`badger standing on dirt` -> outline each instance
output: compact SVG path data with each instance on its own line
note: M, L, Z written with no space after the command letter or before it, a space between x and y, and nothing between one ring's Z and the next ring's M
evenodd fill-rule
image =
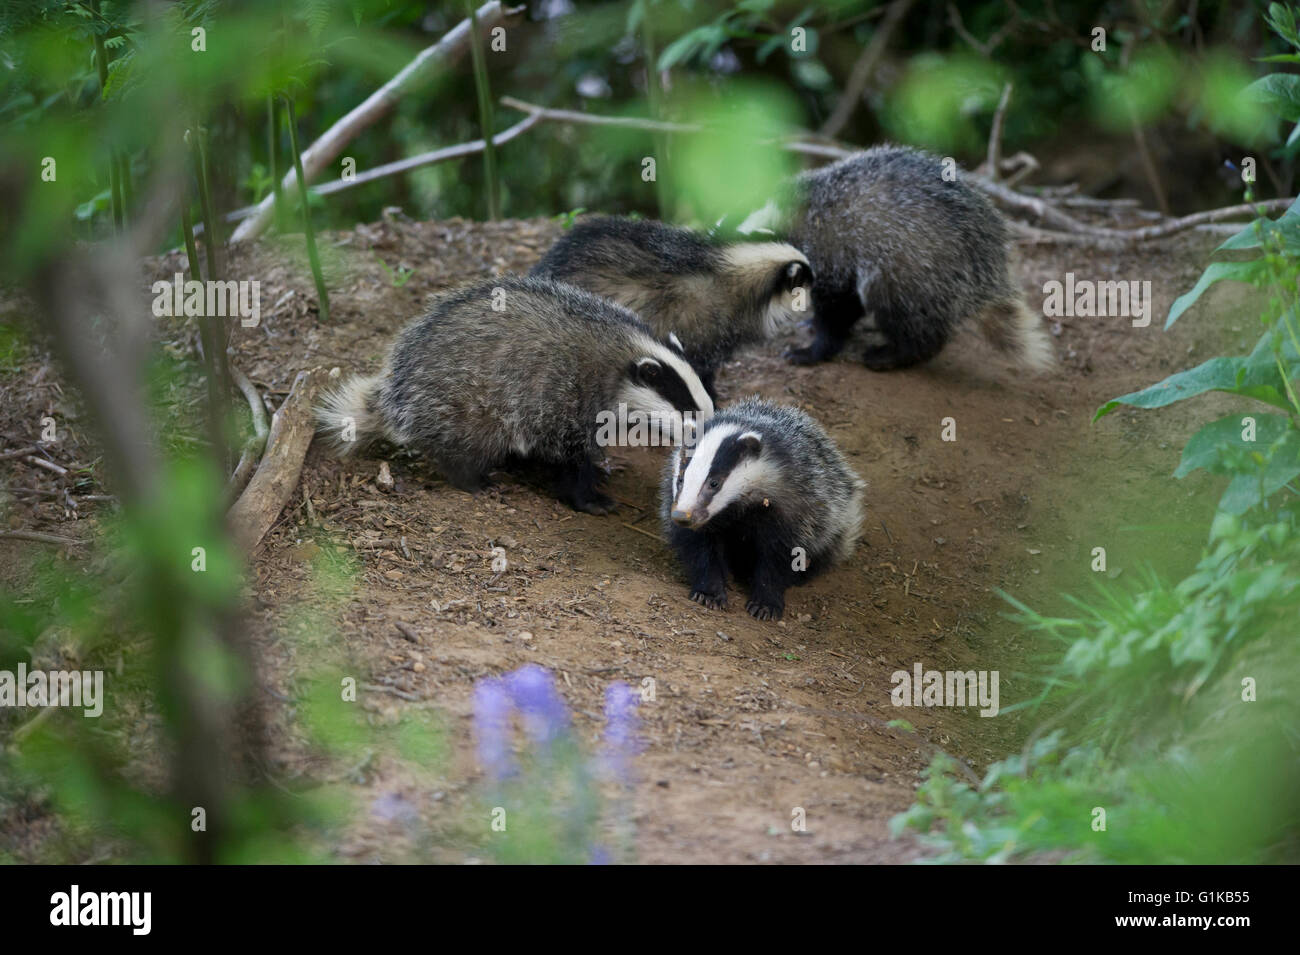
M577 285L635 311L663 339L674 333L713 397L715 372L738 347L763 341L784 326L808 315L812 277L805 255L787 243L762 241L718 242L687 229L656 222L602 216L580 222L562 236L530 273Z
M880 342L870 345L862 357L868 368L879 371L908 367L935 357L960 323L972 318L987 341L1025 370L1043 371L1055 363L1052 349L1039 317L1029 311L1008 267L1008 231L1004 219L983 194L960 177L945 179L943 161L926 153L906 147L879 146L798 176L788 195L750 216L738 229L744 235L768 226L806 253L816 277L813 289L813 340L810 346L793 350L787 356L796 364L811 364L831 358L842 349L854 324L866 313L873 313Z
M800 410L752 397L717 413L703 428L689 456L678 448L665 473L662 491L662 515L669 542L685 568L693 599L711 609L725 608L727 572L750 585L749 613L759 620L780 619L784 610L784 591L793 584L802 583L853 553L859 535L865 483L853 472L830 437L813 419Z
M355 378L329 395L317 411L318 429L340 453L348 454L381 438L424 451L452 484L469 492L484 486L489 470L512 459L534 459L553 467L556 495L577 509L598 515L611 511L616 503L597 488L597 463L604 455L596 440L599 414L625 404L629 412L640 412L656 427L671 427L678 413L690 413L703 421L713 414L713 402L681 352L661 342L630 311L575 287L542 279L510 276L482 281L436 298L427 313L401 330L379 375Z

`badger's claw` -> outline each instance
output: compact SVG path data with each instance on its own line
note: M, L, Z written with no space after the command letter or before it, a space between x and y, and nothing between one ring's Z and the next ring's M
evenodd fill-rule
M727 600L725 593L711 593L698 590L693 590L690 595L690 599L712 610L723 610L726 608Z
M780 620L783 615L783 606L762 603L756 600L752 600L747 603L746 608L750 615L757 619L762 621L775 620Z

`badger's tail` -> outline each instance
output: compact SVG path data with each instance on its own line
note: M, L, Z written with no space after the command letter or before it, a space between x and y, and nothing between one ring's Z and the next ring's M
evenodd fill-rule
M981 334L994 348L1010 357L1016 365L1033 373L1043 373L1055 367L1056 358L1050 337L1044 327L1041 318L1029 310L1023 299L1015 298L994 303L981 312L977 320Z
M364 449L387 435L387 430L378 409L378 395L382 375L354 376L325 394L315 409L317 435L339 456L346 456Z

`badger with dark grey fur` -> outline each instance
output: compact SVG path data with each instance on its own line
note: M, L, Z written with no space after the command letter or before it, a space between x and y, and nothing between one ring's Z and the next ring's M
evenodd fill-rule
M355 378L327 396L317 414L319 431L342 453L353 452L381 438L424 451L452 484L467 491L482 487L489 471L511 459L531 459L549 465L554 471L556 495L577 509L600 515L613 509L615 502L597 488L597 462L604 456L596 441L599 413L615 411L621 402L659 427L670 426L676 413L691 413L702 421L713 413L713 403L682 353L661 342L630 311L578 288L543 279L511 276L482 281L436 298L427 313L401 330L379 375Z
M656 222L612 217L582 220L558 240L530 273L574 284L633 309L663 339L675 333L712 396L715 371L737 348L772 336L779 328L807 315L812 277L805 254L785 243L761 241L720 242L687 229Z
M1006 222L985 196L959 176L947 181L939 158L907 147L879 146L798 176L788 194L748 218L738 229L743 235L772 228L806 253L816 277L813 289L813 342L788 354L797 365L821 362L841 351L853 326L866 312L874 315L879 341L867 348L862 359L871 370L903 369L938 355L959 323L972 319L988 342L1028 371L1046 370L1055 360L1040 318L1029 311L1009 271Z
M784 610L784 593L789 586L805 582L852 553L859 537L865 484L851 468L824 429L801 410L752 397L719 412L702 428L692 449L675 451L663 478L662 515L669 542L685 568L693 599L711 609L725 608L727 574L750 586L747 611L759 620L780 619Z

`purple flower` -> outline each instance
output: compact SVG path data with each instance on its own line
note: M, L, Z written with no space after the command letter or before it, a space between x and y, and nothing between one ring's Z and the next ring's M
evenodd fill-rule
M477 681L473 695L473 719L478 742L478 759L493 780L500 781L513 773L513 761L510 745L510 722L513 706L505 684L501 679L489 678Z
M515 704L523 716L525 730L534 743L544 745L567 733L569 726L569 715L563 700L556 689L552 675L544 668L535 664L527 664L505 677L505 683Z
M603 739L602 758L604 769L610 777L626 785L631 782L631 761L640 750L641 746L637 733L639 722L636 710L639 698L635 690L621 681L615 681L606 688L604 712L606 723Z

